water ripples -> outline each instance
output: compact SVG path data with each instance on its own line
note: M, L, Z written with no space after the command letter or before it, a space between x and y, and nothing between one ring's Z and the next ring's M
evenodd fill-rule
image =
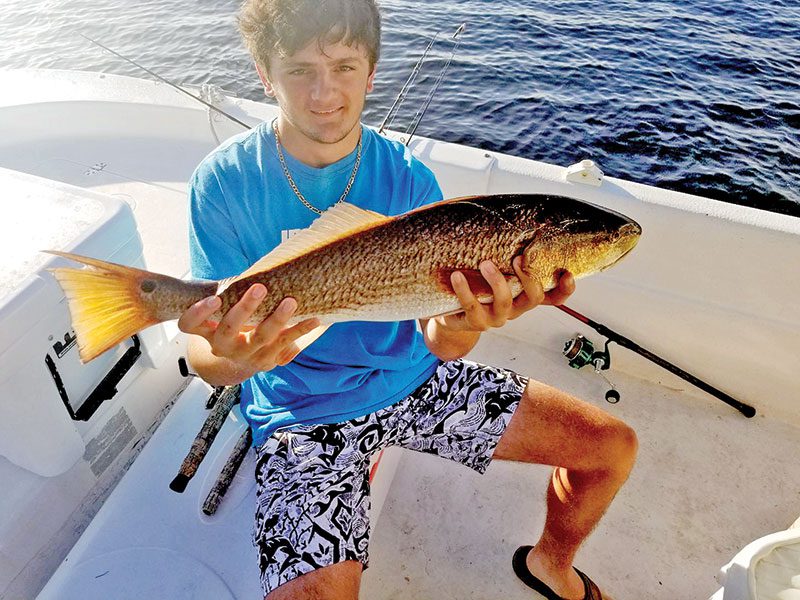
M800 6L796 1L756 0L722 3L715 0L581 0L552 3L504 0L383 0L384 43L375 92L369 98L364 120L378 124L431 36L440 30L437 45L394 124L399 128L410 121L450 52L449 37L462 21L469 24L448 74L418 131L424 135L563 165L591 156L610 175L726 201L800 216ZM7 0L0 10L0 25L5 34L0 50L0 67L37 67L99 70L140 77L137 69L94 48L76 34L80 30L176 82L197 84L209 81L247 98L262 100L262 90L236 32L233 3L188 3L177 0L149 0L135 4L81 0L38 1Z

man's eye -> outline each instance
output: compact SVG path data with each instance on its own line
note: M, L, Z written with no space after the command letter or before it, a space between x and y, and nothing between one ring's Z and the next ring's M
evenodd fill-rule
M353 71L356 69L352 66L348 65L340 65L339 68L340 71Z
M303 75L307 73L307 69L294 69L289 72L290 75Z

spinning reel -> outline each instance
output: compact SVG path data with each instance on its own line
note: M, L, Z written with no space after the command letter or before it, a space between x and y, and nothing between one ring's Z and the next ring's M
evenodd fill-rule
M618 403L620 399L619 393L601 371L609 369L611 364L611 359L608 347L611 340L607 340L603 351L596 351L591 341L582 335L576 334L573 338L567 341L563 350L563 355L568 359L570 367L578 369L588 365L594 366L595 372L603 378L610 388L605 394L605 398L609 403L614 404Z

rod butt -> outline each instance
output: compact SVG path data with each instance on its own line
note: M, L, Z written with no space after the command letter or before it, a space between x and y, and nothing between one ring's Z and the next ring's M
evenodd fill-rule
M179 493L183 493L188 485L190 477L184 474L180 473L172 480L168 487L173 491Z

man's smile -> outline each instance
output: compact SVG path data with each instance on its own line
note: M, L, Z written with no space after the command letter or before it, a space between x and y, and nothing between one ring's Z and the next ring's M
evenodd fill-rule
M323 116L327 116L335 114L337 112L343 108L341 107L331 108L333 109L323 110L313 110L309 111L316 115Z

